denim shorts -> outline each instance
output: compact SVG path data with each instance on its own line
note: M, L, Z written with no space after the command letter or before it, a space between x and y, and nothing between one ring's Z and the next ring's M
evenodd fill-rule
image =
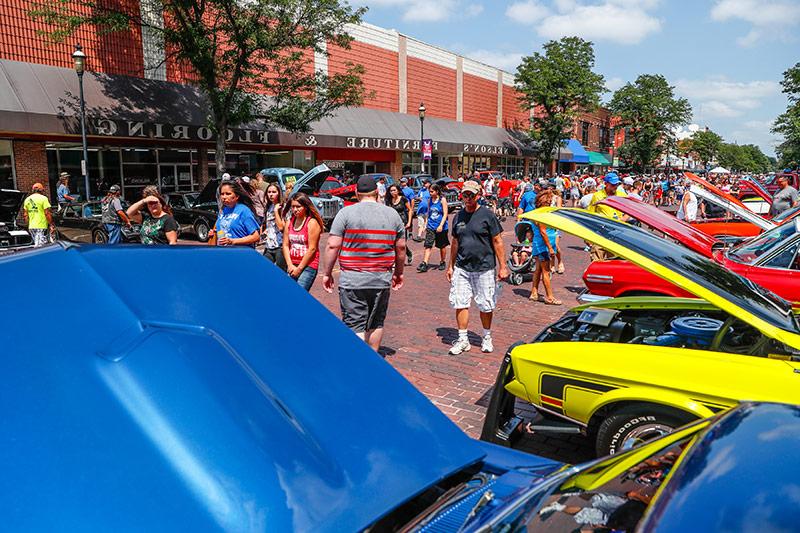
M297 283L306 290L310 291L314 283L317 276L317 269L306 267L297 279Z

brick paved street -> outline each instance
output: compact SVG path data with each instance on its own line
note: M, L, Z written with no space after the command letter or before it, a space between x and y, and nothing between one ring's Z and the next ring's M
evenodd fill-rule
M414 265L406 269L405 286L398 292L392 294L383 351L387 360L469 435L479 437L488 400L504 352L512 343L531 337L560 316L575 302L576 292L583 287L581 275L588 261L588 255L583 250L583 242L571 236L563 236L562 243L567 270L565 275L554 275L554 289L557 297L565 303L561 306L552 306L529 301L530 283L517 287L505 283L493 328L495 353L483 354L480 350L481 327L477 311L470 313L470 330L473 349L468 353L453 357L446 353L457 335L454 314L448 303L448 284L444 272L433 270L423 274L417 273L415 268L422 256L422 243L410 242L414 255ZM563 461L578 462L591 458L592 450L586 439L578 436L533 435L522 442L522 449ZM339 317L338 295L324 292L319 278L311 292ZM508 220L504 225L504 239L507 251L513 239L514 220Z

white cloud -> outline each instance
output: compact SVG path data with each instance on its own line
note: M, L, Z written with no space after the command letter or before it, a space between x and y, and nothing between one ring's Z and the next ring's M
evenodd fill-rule
M617 77L613 77L606 80L605 85L607 90L612 93L625 85L625 81L621 78Z
M800 24L800 3L792 0L717 0L711 11L711 18L716 21L725 22L732 20L740 20L751 24L751 29L747 34L738 38L738 43L743 46L750 46L763 38L777 38L786 40L791 38L791 31L775 31L781 28L790 28L794 25Z
M658 0L605 0L599 3L588 3L576 0L554 0L550 8L536 0L527 0L512 4L506 11L506 15L513 20L520 23L533 26L541 37L552 39L575 35L594 41L607 41L630 45L639 43L650 34L661 30L661 21L650 13L658 4Z
M511 52L507 53L496 51L481 49L476 50L467 50L463 52L464 56L474 60L503 70L510 73L515 73L519 65L524 54L521 52Z
M710 117L731 118L741 116L746 112L761 107L763 99L780 97L780 86L775 81L764 81L736 82L721 78L712 78L703 80L678 80L675 85L678 94L689 99L693 106L697 116L704 119Z
M426 0L355 0L352 4L361 5L368 5L372 7L394 8L400 10L402 19L406 21L421 22L439 22L453 19L474 17L483 12L483 5L475 2L468 3L463 0L437 0L433 2Z
M522 2L518 2L511 5L506 9L506 16L517 22L530 25L539 23L545 17L549 14L549 10L545 7L535 0L529 0Z

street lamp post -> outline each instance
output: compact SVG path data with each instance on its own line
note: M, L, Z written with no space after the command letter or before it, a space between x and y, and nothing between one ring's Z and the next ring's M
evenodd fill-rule
M421 165L421 173L425 173L424 155L423 151L424 135L424 122L426 109L424 103L421 103L418 109L419 116L420 122L420 143Z
M74 67L78 77L79 83L80 115L83 156L82 166L81 170L84 178L86 199L88 202L90 187L88 165L88 154L85 119L85 102L83 86L83 77L85 66L86 56L82 49L81 45L77 44L72 55L74 62Z

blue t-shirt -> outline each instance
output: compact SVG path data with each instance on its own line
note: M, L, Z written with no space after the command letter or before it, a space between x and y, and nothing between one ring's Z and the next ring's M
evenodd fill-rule
M426 215L429 209L428 205L430 201L430 192L425 188L421 188L417 195L417 199L419 200L419 204L417 210L417 215Z
M415 198L415 194L414 190L410 187L406 186L402 188L402 192L403 194L409 202L412 202Z
M534 226L534 237L532 245L532 251L535 256L545 252L549 252L547 246L542 237L538 226ZM546 233L554 252L556 248L556 242L557 230L547 226Z
M57 188L57 192L58 202L61 203L67 202L65 196L70 194L69 188L65 185L63 184L59 184Z
M670 182L667 180L665 179L661 181L661 188L663 192L667 192L668 191L670 187Z
M254 233L260 226L252 212L246 205L239 203L232 207L223 206L222 213L217 217L216 228L218 240L223 234L230 239L246 237Z
M443 207L441 199L435 202L428 200L428 207L429 211L428 216L427 228L436 231L442 220L443 214ZM445 221L443 227L443 231L447 231L448 227L447 221Z
M520 197L519 207L522 211L524 213L534 210L536 208L535 204L537 194L533 191L527 191Z

